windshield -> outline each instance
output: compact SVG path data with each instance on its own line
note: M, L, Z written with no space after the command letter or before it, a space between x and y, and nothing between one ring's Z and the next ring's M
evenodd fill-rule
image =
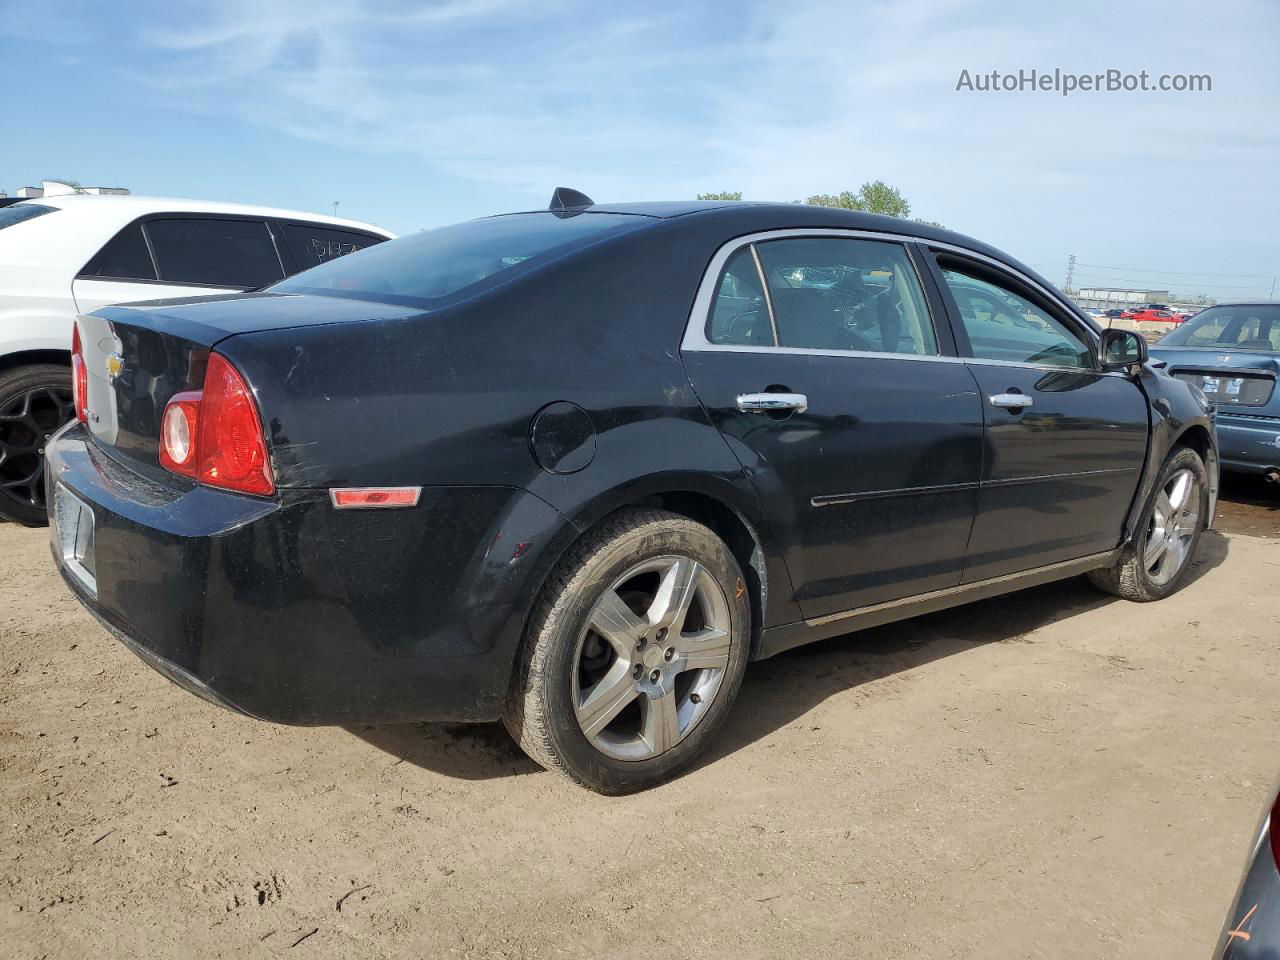
M519 273L600 240L653 223L649 218L616 214L582 214L563 218L550 212L498 216L430 230L377 245L314 267L267 288L269 292L315 294L385 301L404 305L430 307L496 286Z
M1228 347L1240 350L1280 350L1280 304L1260 304L1256 305L1235 305L1210 307L1184 323L1161 339L1160 345L1194 347Z
M40 204L20 203L0 208L0 230L48 213L54 212L58 208Z

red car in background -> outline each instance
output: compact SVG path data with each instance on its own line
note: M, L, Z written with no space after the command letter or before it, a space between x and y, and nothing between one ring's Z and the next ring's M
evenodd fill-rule
M1128 311L1122 314L1122 318L1131 320L1139 323L1154 322L1176 323L1175 315L1165 308L1149 306L1141 309Z

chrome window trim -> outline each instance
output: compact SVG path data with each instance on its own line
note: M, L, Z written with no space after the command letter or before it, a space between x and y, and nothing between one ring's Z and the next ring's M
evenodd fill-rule
M750 245L761 279L776 343L777 335L770 293L755 244L771 240L798 237L832 237L892 242L901 246L916 279L919 292L934 335L935 351L939 348L938 319L933 314L925 284L906 244L921 241L913 236L849 229L825 228L779 228L738 237L724 243L713 256L700 282L681 343L681 352L761 352L816 356L859 357L957 362L964 359L937 354L917 354L848 350L834 350L747 344L716 344L709 341L706 330L720 276L729 258L744 246Z
M1056 294L1032 278L996 259L965 247L911 234L897 234L851 228L778 228L745 235L729 240L716 250L700 282L681 343L681 352L737 352L947 362L1015 367L1053 372L1087 373L1098 376L1127 376L1122 372L1112 372L1094 368L1073 367L931 354L909 354L865 351L845 351L762 345L732 344L714 344L707 339L706 330L719 278L728 259L742 247L774 239L827 236L892 242L904 245L914 243L977 260L1026 284L1076 320L1076 324L1096 349L1101 334L1076 317L1073 309ZM915 273L934 331L936 350L938 318L934 317L919 269L909 251L905 251ZM772 324L773 316L767 281L764 290ZM752 252L759 270L760 264L753 246Z

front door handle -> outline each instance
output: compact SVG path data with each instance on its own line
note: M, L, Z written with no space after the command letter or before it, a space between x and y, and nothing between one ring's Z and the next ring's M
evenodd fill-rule
M739 412L762 413L787 412L804 413L807 409L807 398L804 394L790 393L751 393L738 396L736 402Z
M1033 406L1033 397L1020 393L1003 393L991 395L988 400L992 406L1000 408L1017 409Z

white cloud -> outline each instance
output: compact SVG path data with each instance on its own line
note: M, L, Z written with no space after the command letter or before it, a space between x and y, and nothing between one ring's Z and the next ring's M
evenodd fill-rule
M970 0L649 5L620 18L609 6L570 0L547 0L535 6L504 0L450 0L435 5L236 0L211 7L199 21L167 22L143 35L165 63L150 79L205 111L233 111L301 138L359 149L413 153L448 174L541 193L556 183L573 183L602 198L686 197L701 189L742 189L751 197L788 200L881 177L904 188L917 213L1037 253L1039 232L1057 230L1054 248L1099 241L1098 232L1175 216L1204 226L1237 257L1248 247L1229 238L1264 213L1274 224L1279 194L1267 182L1280 154L1273 118L1280 114L1274 54L1280 10L1265 0L1222 0L1209 10L1192 0L1127 5L1087 0L1067 8ZM1212 94L990 94L955 92L958 72L1034 68L1086 72L1110 68L1213 74ZM1193 246L1150 236L1170 256L1195 257Z

